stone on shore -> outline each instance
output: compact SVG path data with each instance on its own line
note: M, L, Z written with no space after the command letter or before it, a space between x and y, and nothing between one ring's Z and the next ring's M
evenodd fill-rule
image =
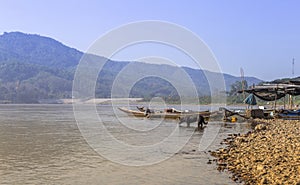
M296 185L300 184L300 121L294 120L254 120L259 124L255 126L254 130L242 135L232 135L224 141L228 147L220 149L215 152L211 152L211 155L217 158L218 168L220 171L227 170L233 173L233 180L243 182L247 185L258 184L287 184Z

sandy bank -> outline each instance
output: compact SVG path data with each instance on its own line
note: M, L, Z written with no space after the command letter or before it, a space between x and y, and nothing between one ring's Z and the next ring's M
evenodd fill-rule
M257 184L289 184L300 185L300 121L274 120L264 121L266 120L255 120L258 124L253 131L243 135L232 135L223 142L228 146L210 154L217 158L218 170L228 170L233 173L233 180L237 181L241 181L248 185Z
M113 101L116 102L121 102L136 101L140 101L143 99L141 98L97 98L93 99L67 99L51 100L55 103L70 104L74 103L85 104L94 104L109 103Z

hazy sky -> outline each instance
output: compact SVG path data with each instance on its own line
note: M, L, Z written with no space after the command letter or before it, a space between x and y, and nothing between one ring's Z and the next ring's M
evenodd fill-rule
M112 29L131 22L146 20L157 20L168 21L182 26L197 34L211 49L215 55L223 72L239 76L241 67L243 68L246 76L254 76L266 80L292 76L292 58L295 58L295 76L300 76L300 1L294 0L214 0L177 1L173 0L127 0L109 0L105 1L97 0L13 0L0 0L0 32L20 31L27 33L33 33L51 37L67 45L85 52L93 42L102 35Z

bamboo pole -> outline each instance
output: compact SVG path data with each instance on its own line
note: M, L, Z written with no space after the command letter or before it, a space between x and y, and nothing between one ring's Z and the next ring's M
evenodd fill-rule
M284 97L284 109L286 109L286 94Z
M275 103L274 110L276 110L276 108L277 104L276 106L277 101L277 97L278 87L278 83L277 86L275 93L276 92L275 96L275 100L274 105Z

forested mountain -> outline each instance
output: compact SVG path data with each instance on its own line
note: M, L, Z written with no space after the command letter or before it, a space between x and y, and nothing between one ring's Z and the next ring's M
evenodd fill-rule
M68 47L53 39L46 37L18 32L0 34L0 102L25 103L37 103L43 99L49 99L72 98L72 86L74 74L77 66L84 53L72 48ZM132 88L130 94L131 97L138 97L149 98L157 96L164 97L174 97L179 96L175 88L168 81L155 77L147 77L137 82ZM119 62L109 60L104 66L99 75L95 92L97 98L107 98L111 96L111 87L116 77L122 69L130 63L128 62ZM181 68L189 75L195 84L197 90L201 96L210 95L209 85L203 71L185 67ZM136 74L144 72L147 70L159 72L173 76L174 80L176 78L175 67L164 65L149 64L137 62L129 62L135 67L131 74ZM230 85L241 79L224 73L224 78L226 83L226 87L230 89ZM251 77L246 77L248 84L259 83L261 80ZM206 71L206 74L213 75L221 75L219 74ZM103 62L103 57L99 57Z
M30 34L26 34L19 32L13 32L9 33L5 33L0 36L0 62L18 62L34 64L50 67L63 68L69 67L76 66L83 53L75 49L66 46L59 42L55 40L50 38L37 35Z

